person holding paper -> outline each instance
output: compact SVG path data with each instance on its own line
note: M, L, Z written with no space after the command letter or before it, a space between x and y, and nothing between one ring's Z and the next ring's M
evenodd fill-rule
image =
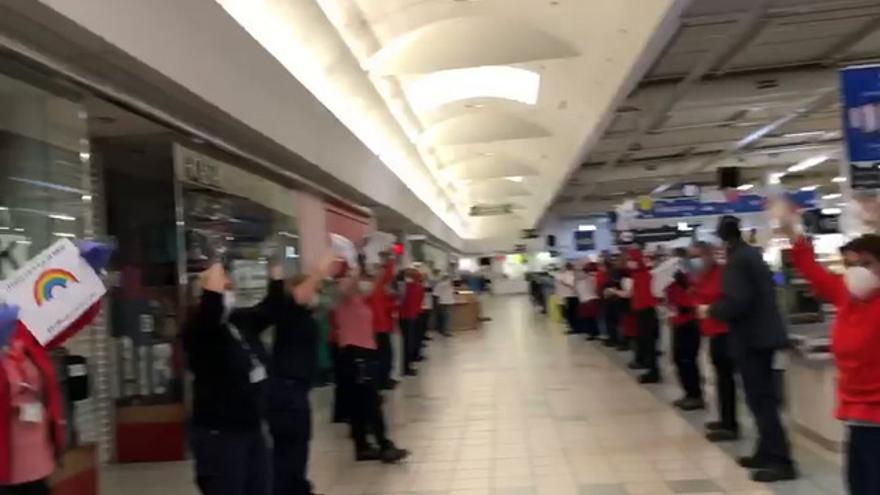
M267 355L258 333L272 323L269 315L276 314L284 298L283 284L278 273L274 272L268 295L258 308L236 309L232 282L220 263L215 263L199 276L202 293L198 305L184 326L182 336L188 365L194 376L191 442L195 465L196 484L203 495L269 495L271 491L271 463L268 445L263 433L265 414L265 388L268 375L266 368Z
M785 219L782 229L792 241L792 264L808 281L819 297L834 305L837 311L832 330L832 350L839 375L837 384L838 402L837 417L847 424L849 432L847 459L847 474L851 495L871 495L880 493L880 361L877 356L880 345L880 236L873 234L863 235L840 248L847 271L842 276L831 273L816 261L813 249L808 241L792 224L792 219Z
M339 357L341 361L339 383L350 418L351 436L354 442L356 461L380 460L385 463L395 463L407 457L410 452L399 448L388 438L379 390L376 369L378 362L377 347L371 309L366 300L374 290L372 278L360 274L354 267L338 278L339 301L334 311L334 318L338 329ZM375 440L375 445L367 439L371 434Z
M58 335L43 346L20 320L18 307L0 302L0 446L0 493L12 495L50 495L48 478L56 468L56 461L64 452L65 431L61 390L48 351L61 345L93 321L100 311L100 301L90 307ZM85 241L78 246L80 255L99 274L108 263L113 250L107 245Z

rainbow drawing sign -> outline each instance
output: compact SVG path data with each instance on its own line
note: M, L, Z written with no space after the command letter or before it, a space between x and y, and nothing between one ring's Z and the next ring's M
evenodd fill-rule
M87 262L80 257L78 248L69 240L63 238L30 260L4 280L0 281L0 299L20 307L20 319L40 343L45 345L61 333L105 294L106 290L101 280Z

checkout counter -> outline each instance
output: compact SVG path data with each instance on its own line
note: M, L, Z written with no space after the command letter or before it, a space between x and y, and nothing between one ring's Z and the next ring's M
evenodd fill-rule
M451 319L450 330L454 332L462 331L477 330L481 323L481 306L479 296L471 290L457 290L455 297L456 301L452 308L450 316Z

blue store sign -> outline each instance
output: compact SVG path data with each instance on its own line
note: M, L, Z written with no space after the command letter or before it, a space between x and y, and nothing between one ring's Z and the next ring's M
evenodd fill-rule
M638 218L643 219L675 218L700 216L731 215L760 212L764 210L766 198L759 195L743 195L731 202L703 202L695 198L682 198L667 200L655 200L650 210L638 210ZM800 191L790 194L790 198L800 207L806 209L812 209L817 207L817 196L815 191Z
M841 71L841 82L843 97L843 126L846 138L850 169L851 185L853 189L875 189L880 188L880 129L880 65L847 68Z

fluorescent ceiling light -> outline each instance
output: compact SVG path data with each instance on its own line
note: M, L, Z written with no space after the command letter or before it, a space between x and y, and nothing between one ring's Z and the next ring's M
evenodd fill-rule
M754 184L745 184L741 185L737 188L738 190L743 192L748 191L754 188Z
M453 102L479 98L497 98L516 101L530 105L537 104L540 89L541 75L535 71L509 66L484 66L470 68L446 70L430 73L414 79L406 85L407 97L416 111L428 111Z
M821 210L821 213L827 215L838 215L842 213L842 210L839 208L825 208Z
M822 197L822 199L826 200L830 200L842 198L842 194L838 193L834 193L830 194L827 194Z
M847 178L843 176L837 176L832 179L831 182L836 183L843 183L847 182Z
M684 232L691 231L694 229L686 222L678 222L677 226L678 230Z
M772 173L768 176L768 180L769 184L776 185L780 184L781 183L781 179L785 176L785 172L778 172L776 173Z
M806 131L804 132L796 132L783 134L783 138L798 138L807 137L824 136L826 133L826 131Z
M817 185L811 185L809 186L805 186L800 188L801 192L802 191L808 192L815 191L820 187Z
M76 221L76 218L72 216L61 214L49 214L48 217L56 220L65 221Z
M524 181L524 177L520 176L507 176L509 177L505 177L505 179L512 182L521 183Z
M789 167L787 171L791 173L798 173L807 170L823 163L831 158L826 155L820 155L818 156L812 157L802 161L795 165Z
M76 235L72 233L62 232L54 232L53 235L59 237L70 238L74 238L77 236Z
M578 231L583 232L589 232L596 231L597 229L595 225L589 224L582 224L578 226Z

